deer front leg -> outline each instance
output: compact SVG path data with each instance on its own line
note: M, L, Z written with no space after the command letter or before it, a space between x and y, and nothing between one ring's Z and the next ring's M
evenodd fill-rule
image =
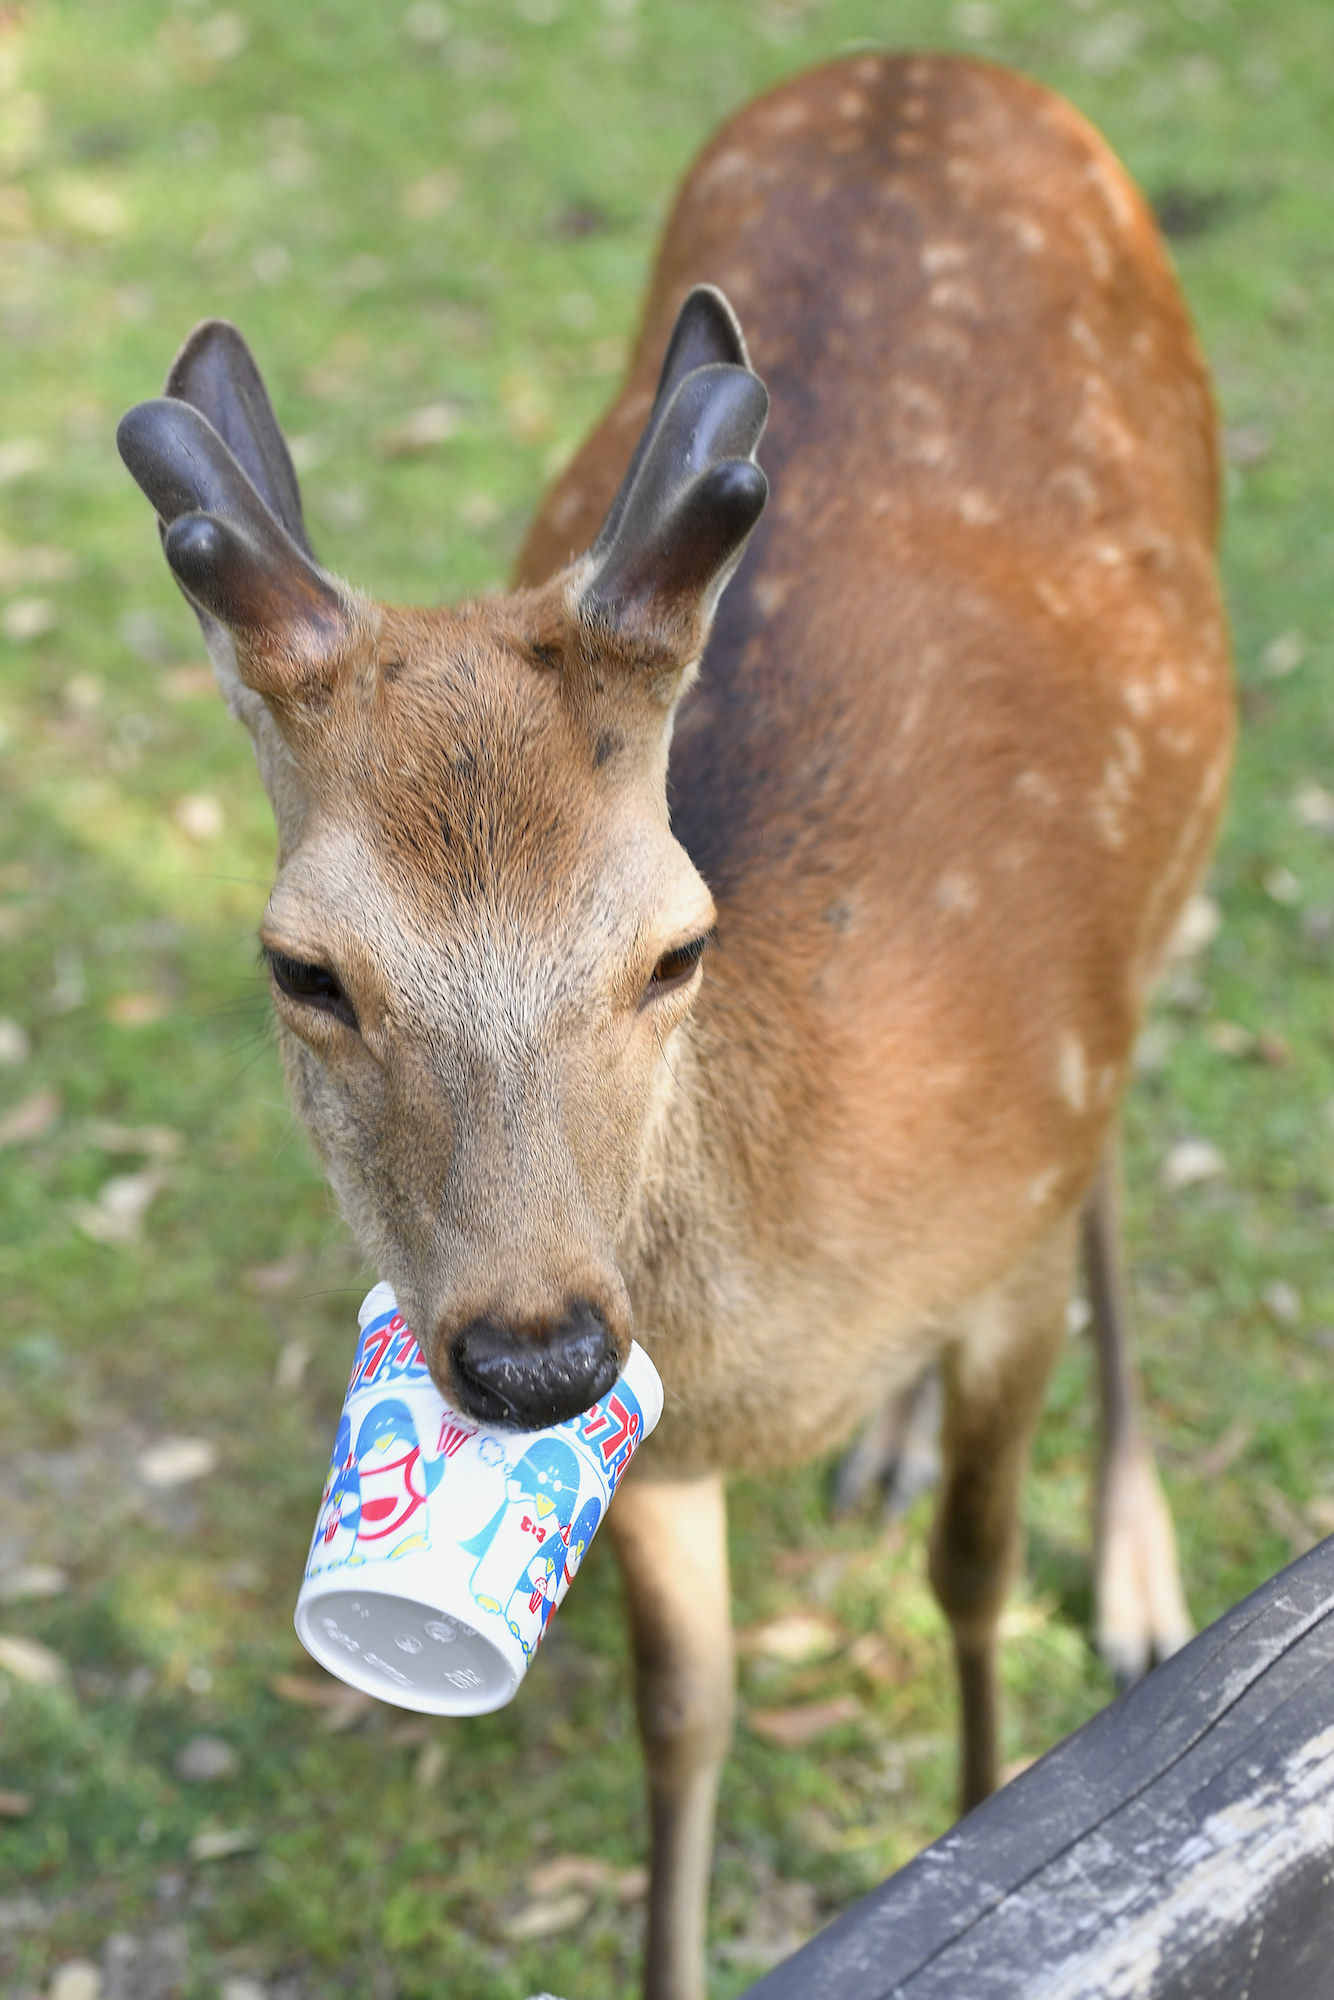
M961 1811L966 1811L991 1794L998 1780L997 1626L1020 1553L1019 1508L1022 1484L1048 1373L1062 1341L1074 1256L1073 1218L1051 1235L1003 1285L981 1297L959 1317L959 1336L944 1355L943 1473L930 1544L930 1581L952 1628L961 1691Z
M705 1931L716 1794L733 1718L733 1656L727 1563L725 1491L721 1477L658 1482L631 1474L618 1493L607 1522L622 1569L631 1624L639 1723L647 1765L651 1822L651 1873L644 1988L648 2000L703 2000L705 1989Z
M1097 1356L1102 1432L1095 1513L1097 1638L1100 1654L1120 1688L1133 1683L1155 1662L1177 1651L1193 1634L1181 1584L1173 1523L1149 1446L1141 1431L1131 1323L1121 1253L1119 1149L1113 1140L1083 1214L1083 1254Z

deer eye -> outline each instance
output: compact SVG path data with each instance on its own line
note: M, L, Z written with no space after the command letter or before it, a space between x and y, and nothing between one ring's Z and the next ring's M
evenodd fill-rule
M334 975L325 968L270 950L266 954L272 975L280 990L290 998L329 1013L355 1029L357 1025L355 1013L342 987Z
M688 983L704 952L708 939L702 936L663 954L654 969L643 999L648 1001L666 992L680 988Z

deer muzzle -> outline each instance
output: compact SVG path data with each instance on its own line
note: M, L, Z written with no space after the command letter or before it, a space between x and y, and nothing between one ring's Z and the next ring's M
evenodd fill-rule
M557 1324L537 1328L514 1325L486 1316L473 1319L454 1336L449 1349L453 1398L465 1413L485 1422L525 1429L545 1427L581 1413L611 1388L621 1368L615 1342L603 1314L587 1300L577 1300Z

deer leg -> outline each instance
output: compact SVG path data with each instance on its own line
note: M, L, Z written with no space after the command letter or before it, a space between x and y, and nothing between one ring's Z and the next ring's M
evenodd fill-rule
M715 1806L720 1772L731 1734L733 1710L733 1656L727 1564L725 1491L720 1475L694 1480L656 1481L631 1475L618 1493L607 1520L623 1573L631 1626L639 1723L647 1766L651 1823L651 1869L644 1985L646 2000L702 2000L705 1992L705 1934Z
M958 1318L958 1337L944 1353L943 1469L929 1555L931 1583L952 1629L961 1694L961 1810L967 1811L996 1789L998 1776L997 1628L1004 1600L1018 1564L1021 1543L1019 1513L1021 1490L1047 1377L1062 1340L1075 1252L1073 1216L1048 1238L1003 1285L982 1296Z
M892 1521L908 1511L917 1498L935 1487L940 1471L939 1438L941 1415L941 1387L938 1370L932 1366L910 1387L886 1400L858 1439L847 1451L836 1470L831 1511L836 1519L855 1514L872 1493L878 1490L883 1496L885 1518Z
M1139 1396L1121 1250L1119 1149L1113 1140L1084 1210L1082 1248L1096 1346L1102 1431L1095 1514L1097 1648L1121 1688L1139 1678L1153 1662L1178 1650L1193 1633L1181 1585L1173 1523L1149 1446L1140 1427Z

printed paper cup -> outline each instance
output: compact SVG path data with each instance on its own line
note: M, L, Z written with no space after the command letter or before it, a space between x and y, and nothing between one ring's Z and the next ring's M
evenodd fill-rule
M556 1607L561 1603L632 1455L662 1414L662 1385L652 1362L636 1342L615 1387L583 1414L541 1431L517 1432L484 1426L454 1410L440 1397L388 1284L379 1284L362 1303L357 1352L294 1621L303 1646L331 1673L387 1702L431 1714L472 1714L492 1711L513 1699Z

